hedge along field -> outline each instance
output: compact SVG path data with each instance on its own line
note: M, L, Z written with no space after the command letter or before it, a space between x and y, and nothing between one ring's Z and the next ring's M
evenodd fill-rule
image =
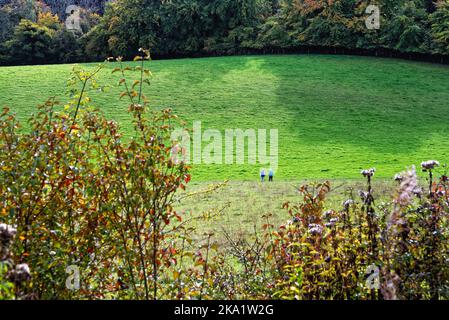
M377 177L388 178L411 164L419 165L423 160L436 159L443 163L449 162L449 67L424 63L366 57L305 55L283 56L263 56L231 57L154 61L149 65L153 73L152 86L146 91L154 108L170 107L191 126L193 121L201 121L203 129L274 129L279 129L279 160L278 179L358 178L361 168L377 167ZM66 83L73 65L0 67L0 106L9 105L24 121L36 109L36 105L55 95L63 102ZM109 83L115 77L117 86L111 87L105 92L91 92L90 95L107 116L116 120L126 129L131 128L126 110L127 101L118 104L116 97L124 89L118 87L119 76L110 74L116 64L110 62L99 76L100 82ZM225 179L242 180L257 179L261 165L194 165L193 181L215 181Z

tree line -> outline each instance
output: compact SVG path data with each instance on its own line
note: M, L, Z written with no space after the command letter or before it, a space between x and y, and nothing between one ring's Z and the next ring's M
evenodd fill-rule
M271 53L324 51L338 53L359 53L379 55L400 55L408 57L437 57L445 62L449 53L449 0L441 0L265 0L116 0L109 3L102 10L103 1L87 1L81 15L82 32L66 31L61 6L49 6L53 11L49 12L42 3L31 0L9 0L21 6L5 5L0 9L0 63L14 64L20 61L28 63L96 61L112 55L130 58L139 47L150 48L154 57L167 57L224 55L254 53ZM367 28L366 21L369 17L366 10L369 5L377 5L380 10L380 29Z

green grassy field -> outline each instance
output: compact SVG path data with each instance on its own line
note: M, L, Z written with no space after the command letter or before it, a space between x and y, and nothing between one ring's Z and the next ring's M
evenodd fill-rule
M150 62L150 68L154 74L151 87L146 90L153 108L172 107L181 118L191 123L196 120L202 121L203 129L279 129L279 167L276 179L287 180L317 179L328 178L335 179L358 178L360 169L374 166L378 169L377 176L386 179L408 166L432 158L444 163L449 161L449 67L415 62L364 57L305 55L261 56L171 60ZM9 67L0 68L0 106L8 105L24 121L36 109L36 105L51 96L57 96L63 102L66 80L70 77L71 65ZM110 63L100 75L100 82L114 85L105 93L90 93L96 103L110 117L120 122L126 131L130 128L125 101L119 101L118 76L110 74L115 65ZM256 180L261 165L198 165L194 167L193 181Z

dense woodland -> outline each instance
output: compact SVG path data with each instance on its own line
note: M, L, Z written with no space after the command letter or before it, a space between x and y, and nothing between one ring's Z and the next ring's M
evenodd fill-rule
M399 55L407 57L449 55L449 0L371 0L313 0L174 0L170 1L138 0L118 0L111 2L94 0L66 1L4 0L0 12L0 64L28 63L33 64L102 60L111 55L129 57L140 47L149 47L155 57L169 57L258 53L299 52L318 50L339 53L365 53L379 55ZM67 32L64 22L66 18L64 11L65 6L74 2L84 8L81 13L82 33ZM365 23L367 18L366 9L369 4L379 5L381 12L380 30L368 30Z

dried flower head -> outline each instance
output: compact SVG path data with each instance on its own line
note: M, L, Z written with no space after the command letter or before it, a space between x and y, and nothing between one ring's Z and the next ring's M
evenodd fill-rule
M394 178L395 181L402 182L403 178L404 177L400 174L396 174Z
M351 199L349 199L343 202L344 211L345 209L346 211L350 209L349 208L353 205L354 205L354 201Z
M360 196L362 201L365 202L366 202L366 201L369 197L370 196L369 192L364 191L360 190L359 193Z
M440 163L438 161L434 160L430 160L421 163L421 168L422 166L423 171L426 171L435 169L435 167L439 167L440 165Z
M3 223L1 224L0 225L0 242L3 243L7 243L16 235L17 231L16 229L9 225Z
M18 264L9 274L9 279L13 282L17 284L19 284L30 279L31 278L31 274L29 266L26 264Z
M326 227L331 228L333 227L338 223L339 219L337 218L334 218L330 219L328 223L327 222Z
M418 197L421 197L423 193L423 191L421 187L416 187L413 191L414 195Z
M323 218L327 219L331 218L334 213L334 212L333 210L329 210L325 212L324 211Z

